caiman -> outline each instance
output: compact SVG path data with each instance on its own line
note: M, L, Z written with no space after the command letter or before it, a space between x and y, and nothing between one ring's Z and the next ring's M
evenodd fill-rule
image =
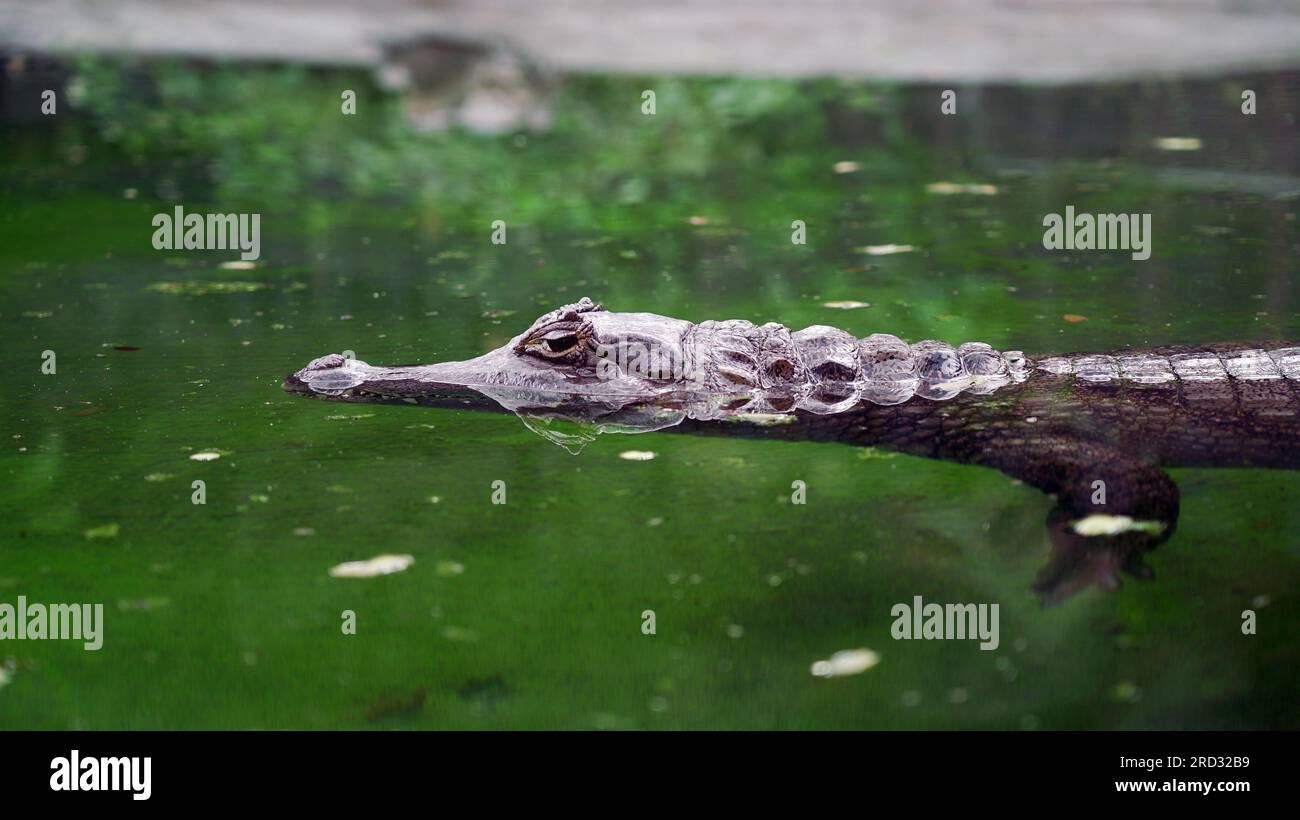
M1056 497L1047 520L1052 555L1034 586L1048 603L1091 585L1115 589L1121 570L1144 579L1152 574L1142 555L1174 534L1180 492L1163 467L1300 468L1300 342L1225 343L1033 357L979 343L907 342L883 333L859 339L842 330L818 325L793 332L776 322L759 326L745 320L690 322L649 313L613 313L586 298L543 315L507 344L473 360L382 368L336 354L315 359L283 382L289 392L351 402L393 402L514 411L533 429L575 451L585 440L548 427L555 418L584 422L589 434L654 430L851 444L994 468Z

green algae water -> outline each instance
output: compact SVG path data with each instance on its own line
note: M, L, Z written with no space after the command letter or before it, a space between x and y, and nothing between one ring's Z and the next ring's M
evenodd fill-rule
M1300 473L1257 470L1172 470L1183 495L1177 533L1147 557L1156 577L1043 607L1029 589L1050 548L1043 522L1053 501L995 471L845 446L658 434L600 436L575 457L506 414L317 402L285 395L280 381L317 355L348 350L374 365L466 359L501 345L548 309L589 295L612 310L804 324L1047 352L1300 337L1296 210L1300 200L1295 74L1061 89L960 88L958 117L939 113L940 88L819 82L573 78L554 101L550 131L494 137L411 132L398 107L359 76L284 69L82 62L69 69L78 93L53 116L39 116L39 83L9 78L0 156L0 355L9 383L0 398L0 601L102 603L103 648L86 652L78 641L0 641L0 727L52 729L341 728L923 728L928 729L1295 728L1300 598ZM1000 603L1000 645L990 652L971 641L893 641L890 608L919 594L928 601ZM1151 214L1151 257L1043 248L1043 215L1065 210ZM237 251L155 250L151 220L179 204L192 213L260 213L260 259L242 264ZM331 577L334 566L386 554L413 556L406 570L373 579ZM879 658L861 674L826 680L809 673L815 662L860 647ZM339 113L339 88L358 89L358 115ZM1241 114L1240 88L1259 91L1259 113ZM657 114L641 113L641 89L657 89ZM790 504L792 481L806 482L807 504ZM1258 634L1242 635L1242 611L1256 612ZM491 242L495 220L506 224L506 244ZM644 611L655 612L655 635L642 633Z

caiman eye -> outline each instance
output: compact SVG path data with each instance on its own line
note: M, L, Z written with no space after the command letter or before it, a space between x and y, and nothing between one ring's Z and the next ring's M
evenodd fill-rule
M558 354L566 352L572 348L577 344L578 340L576 335L572 333L562 332L555 332L543 337L542 342L548 352Z
M545 359L567 362L578 356L586 335L581 327L556 327L544 332L540 332L529 339L520 346L519 352L525 352Z

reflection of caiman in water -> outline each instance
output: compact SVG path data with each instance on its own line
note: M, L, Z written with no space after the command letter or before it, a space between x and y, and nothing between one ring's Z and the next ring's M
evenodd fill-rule
M912 345L881 333L861 340L834 328L817 326L794 332L776 323L759 326L741 320L695 324L654 314L610 312L586 299L546 314L505 346L470 361L380 368L336 355L321 357L284 381L286 390L339 400L514 410L533 429L574 451L600 432L639 432L669 428L693 433L855 444L996 468L1057 498L1047 523L1054 549L1035 587L1049 600L1059 600L1091 584L1114 588L1121 568L1141 578L1151 575L1142 554L1171 536L1177 520L1180 493L1161 467L1238 466L1300 468L1300 346L1295 342L1185 346L1033 359L973 342L957 348L933 340ZM563 433L557 418L582 422L578 433Z

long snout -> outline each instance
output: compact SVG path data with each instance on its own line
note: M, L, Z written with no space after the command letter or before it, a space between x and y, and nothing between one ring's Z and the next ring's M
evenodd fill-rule
M591 393L613 385L592 384L552 366L516 354L506 346L472 359L440 363L399 366L376 366L337 354L319 357L284 380L284 390L333 397L362 394L373 394L395 397L421 397L442 392L463 392L467 389L493 391L502 388L559 393Z
M337 397L345 393L366 393L401 397L427 395L434 392L470 388L491 382L494 377L495 352L466 361L400 366L376 366L339 354L331 354L314 359L307 366L286 378L283 385L287 391Z

